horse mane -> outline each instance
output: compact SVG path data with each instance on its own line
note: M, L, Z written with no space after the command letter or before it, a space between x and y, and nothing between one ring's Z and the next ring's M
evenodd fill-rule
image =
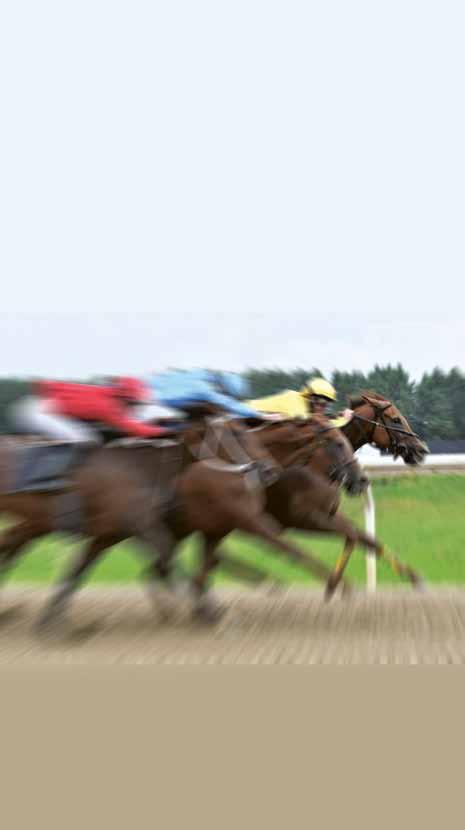
M349 397L350 407L353 409L363 406L366 402L364 399L364 396L377 400L382 401L386 401L386 397L374 391L370 390L362 390L359 394Z

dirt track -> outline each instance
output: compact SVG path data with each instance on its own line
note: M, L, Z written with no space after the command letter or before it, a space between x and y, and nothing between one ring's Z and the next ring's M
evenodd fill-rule
M219 624L209 629L193 624L185 603L177 599L172 621L160 622L140 589L87 589L77 598L63 635L41 643L32 631L33 622L46 596L46 591L11 588L3 593L0 614L0 664L20 663L26 664L274 664L465 663L465 591L452 589L416 594L409 591L381 592L376 597L356 596L346 601L336 599L330 606L325 605L319 592L290 590L277 595L262 591L222 592L219 597L228 610Z

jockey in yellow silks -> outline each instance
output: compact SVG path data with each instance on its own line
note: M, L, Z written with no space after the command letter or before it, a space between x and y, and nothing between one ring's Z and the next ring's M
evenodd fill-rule
M325 415L329 405L337 401L337 394L332 384L322 378L313 378L299 391L287 390L268 397L247 402L251 407L262 412L271 413L287 418L298 418L309 419L314 414ZM342 415L329 419L334 428L340 428L344 426L350 421L352 413L347 409Z

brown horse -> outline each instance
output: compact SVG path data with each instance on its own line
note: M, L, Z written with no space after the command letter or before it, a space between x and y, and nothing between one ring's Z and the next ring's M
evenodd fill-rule
M382 450L390 452L395 458L401 456L408 465L420 465L428 451L428 447L413 431L407 420L394 404L375 392L367 391L351 398L350 403L354 413L353 419L341 430L348 439L355 451L367 444L371 444ZM329 600L340 583L354 547L347 538L345 549L327 583L326 595ZM410 568L380 547L376 551L376 555L384 557L396 574L406 576L414 586L422 586L421 578ZM258 582L265 577L263 572L249 567L242 577L251 581ZM224 561L227 570L240 578L240 572L235 573L228 556ZM273 426L263 428L262 433L272 435ZM312 527L306 526L309 531L322 529L318 527ZM278 422L274 427L277 433L280 426Z
M229 449L230 457L241 464L227 464L201 451L208 443L200 434L196 442L190 439L190 451L199 461L183 467L170 485L170 481L165 481L164 486L171 490L171 498L164 502L150 500L150 528L147 520L144 535L139 524L137 535L154 548L158 548L159 555L149 570L153 592L156 578L169 578L172 560L177 543L196 531L200 531L205 541L203 569L195 581L196 601L195 613L208 621L217 613L204 591L209 573L216 564L214 552L220 540L235 529L262 539L321 578L329 579L330 571L309 553L304 554L296 547L279 538L281 528L267 512L264 488L256 470L248 463L252 454L276 481L279 467L254 434L246 431L238 422L234 430L243 438L242 447L237 446L237 435L232 442L234 431L224 433L221 445ZM331 473L335 480L348 481L350 486L357 487L357 475L362 479L361 469L353 462L353 454L346 439L321 420L312 426L316 453L325 446L328 453L327 464L331 465ZM47 609L43 619L48 625L62 612L77 583L94 563L93 548L86 551L71 571ZM326 498L333 506L337 490L328 484ZM314 491L321 490L321 480L314 476ZM289 441L288 451L295 452L294 441ZM315 493L308 491L305 496L313 497ZM219 440L213 442L214 446L221 446Z
M343 515L337 513L340 501L339 487L345 475L355 476L356 470L363 480L360 469L353 458L353 452L339 431L329 426L327 420L320 417L313 420L311 426L314 446L308 444L310 424L305 434L306 439L302 448L302 432L292 423L254 433L263 435L262 439L274 457L278 458L285 471L277 480L265 489L265 511L269 528L271 516L275 523L275 532L290 528L337 535L343 537L346 544L344 556L359 543L380 556L384 554L382 545L357 528ZM223 491L221 486L215 493L216 482L196 465L185 473L177 483L178 505L176 514L164 518L173 535L171 551L164 563L165 573L168 573L177 543L195 531L201 531L203 540L202 565L193 582L197 603L196 610L206 619L216 618L217 609L207 594L208 579L215 567L221 565L234 575L247 578L261 574L248 566L243 570L240 564L236 569L234 559L217 551L221 541L234 528L266 539L266 534L256 534L249 522L224 520L221 504L217 502L217 494ZM312 556L306 556L289 548L280 548L290 559L306 570L331 584L332 573ZM299 460L304 466L312 457L312 449L319 454L320 475L315 474L307 466L293 467L299 453ZM415 573L398 562L398 568L416 580ZM322 460L326 452L326 465Z
M176 505L164 514L164 524L172 534L171 543L161 553L151 570L151 583L158 577L168 582L172 569L172 563L177 544L194 532L201 532L204 543L202 566L193 583L196 601L195 614L209 621L216 616L216 608L207 597L207 583L209 575L218 563L216 550L221 540L235 529L265 540L305 569L321 578L329 580L331 571L310 554L303 554L293 545L277 540L282 527L269 509L268 491L258 490L247 476L231 474L231 470L222 470L212 461L190 466L176 481ZM284 476L278 492L278 503L302 497L296 507L303 514L300 520L306 528L313 507L316 512L314 520L330 532L335 530L334 524L325 524L325 518L336 511L339 503L338 485L343 484L359 493L366 485L365 477L354 459L349 443L338 430L334 430L325 418L316 418L305 432L291 423L267 431L266 448L283 467L298 463L307 464L310 457L322 466L325 458L325 472L332 481L327 483L318 476L304 473L303 478L307 487L302 487L302 478ZM228 569L243 574L248 568L229 559ZM252 432L255 438L263 433ZM305 499L309 503L302 509ZM281 508L279 514L282 519L283 512Z
M267 514L263 485L249 459L258 460L262 477L264 471L275 479L280 468L254 433L246 432L240 423L230 424L228 430L221 435L210 432L207 438L199 430L190 430L189 440L190 456L198 459L195 463L183 464L174 476L172 468L161 484L161 491L155 499L147 487L144 494L135 482L127 480L127 463L122 464L126 478L123 486L118 488L125 499L130 492L134 497L134 509L137 502L139 518L131 534L129 526L112 540L111 544L121 540L123 534L136 536L158 550L159 557L149 570L153 592L155 579L168 577L176 543L196 531L202 531L205 541L204 566L195 583L197 601L195 610L198 615L210 620L216 609L209 602L204 589L209 572L215 565L214 551L220 539L237 529L262 539L321 578L329 579L330 571L310 554L304 554L296 547L279 538L280 526ZM357 489L357 477L363 478L346 439L321 420L312 425L315 454L325 449L333 478ZM42 618L43 623L49 625L63 613L68 601L85 574L109 545L104 540L96 545L95 540L101 527L87 527L94 540L73 565ZM112 482L106 475L107 465L101 457L99 465L100 475L87 464L87 480L80 479L80 490L87 492L93 481L96 489L91 496L89 507L96 504L98 493L105 491L112 505L114 481L121 481L116 469L112 469ZM155 459L145 446L134 459L147 469L146 480L156 475L162 459ZM215 453L218 448L227 448L233 464L218 460L211 452L212 446ZM302 435L292 440L288 434L288 450L295 454L295 444L302 445ZM328 484L326 497L333 505L337 490ZM315 477L313 489L321 491L321 481ZM114 517L109 513L109 525L114 531ZM282 434L279 441L273 440L279 446L284 439ZM306 496L314 497L314 492L306 492ZM119 512L123 513L123 505L119 505Z
M258 483L278 474L280 468L256 438L236 423L217 419L191 425L179 442L124 441L117 445L92 450L83 462L70 476L68 490L60 493L9 493L19 442L8 439L0 440L0 512L16 518L18 522L3 532L0 541L0 578L4 578L29 543L56 530L74 530L90 540L58 587L56 594L42 620L47 622L64 609L85 574L100 558L104 551L126 538L133 536L153 547L165 550L167 533L160 520L160 515L172 495L170 483L190 465L202 464L212 474L219 475L225 470L234 470L234 478L254 476ZM210 449L210 443L214 445L214 453Z
M93 454L93 466L86 464L77 474L73 489L80 493L84 520L80 527L91 539L86 551L73 566L67 577L60 586L46 619L62 610L87 570L98 560L105 549L130 535L135 536L162 550L160 570L168 560L173 548L165 527L155 519L159 517L161 493L170 479L169 475L162 481L160 455L142 458L142 446L128 466L127 448L124 456L113 454L111 464L109 456ZM207 524L210 541L207 559L216 546L212 538L224 537L227 528L247 530L274 544L282 551L326 579L330 571L308 555L304 557L296 548L276 539L277 528L268 517L263 516L263 503L244 496L244 475L250 456L241 457L241 465L232 472L230 468L221 469L213 458L195 465L195 475L183 479L192 485L189 492L203 491L203 496L221 493L234 508L223 514L216 512L216 530ZM58 527L52 521L56 496L42 495L5 496L0 499L0 510L7 509L24 520L8 532L0 545L0 571L5 572L17 557L26 543ZM310 528L339 533L343 527L327 524L328 516L315 515L313 521L320 526ZM259 453L255 444L254 455L272 471L273 463L265 452ZM201 458L205 447L204 437L198 437L196 453L189 458ZM190 526L194 529L205 523L205 516L200 523L194 512L190 517ZM158 490L158 499L148 499L155 480ZM321 480L313 486L313 495L321 486ZM119 499L113 500L114 490L119 493ZM250 485L250 476L247 476L246 490ZM172 466L172 453L167 467ZM178 470L185 470L184 463ZM149 448L145 444L144 455ZM334 490L329 497L334 499Z
M349 400L354 413L352 421L342 429L356 451L366 444L371 444L382 450L388 451L394 458L402 457L406 464L414 466L421 464L428 452L428 447L413 431L407 420L393 404L382 396L374 392L365 392ZM342 579L354 548L348 543L327 584L326 593L327 599L331 598ZM423 580L410 568L405 566L395 557L383 550L381 554L387 561L397 575L407 575L413 585L423 587Z
M367 444L371 444L382 450L387 451L395 458L402 457L406 464L413 466L421 464L428 452L428 447L413 431L407 420L394 404L375 392L367 391L350 399L350 405L354 412L352 420L342 429L355 451ZM344 553L339 559L326 587L326 595L328 599L332 597L342 578L355 546L347 538ZM424 583L414 570L400 562L397 558L382 548L377 554L385 559L397 575L406 576L414 586L421 587Z

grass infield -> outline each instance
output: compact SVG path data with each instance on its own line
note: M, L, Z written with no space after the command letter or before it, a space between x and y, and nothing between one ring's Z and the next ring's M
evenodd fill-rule
M377 536L391 550L421 573L429 583L456 584L465 583L465 477L460 475L433 475L378 480L373 484L377 510ZM11 581L23 583L48 583L56 579L77 547L76 543L70 543L69 538L57 534L35 544L26 554L11 576ZM311 583L311 578L297 568L286 563L279 553L273 553L271 548L252 539L233 533L224 544L229 553L246 562L263 566L282 581L293 583ZM135 542L129 541L114 548L95 568L88 582L108 584L123 584L138 581L142 562ZM294 532L292 537L302 545L320 556L328 564L333 565L342 547L340 542ZM365 558L362 550L356 549L348 569L348 578L361 584L365 579ZM362 499L344 499L343 509L359 526L364 524ZM196 564L197 540L193 536L182 547L182 561L189 570ZM379 582L387 584L399 584L400 580L391 572L386 564L379 563ZM228 579L219 572L217 581L223 582Z

